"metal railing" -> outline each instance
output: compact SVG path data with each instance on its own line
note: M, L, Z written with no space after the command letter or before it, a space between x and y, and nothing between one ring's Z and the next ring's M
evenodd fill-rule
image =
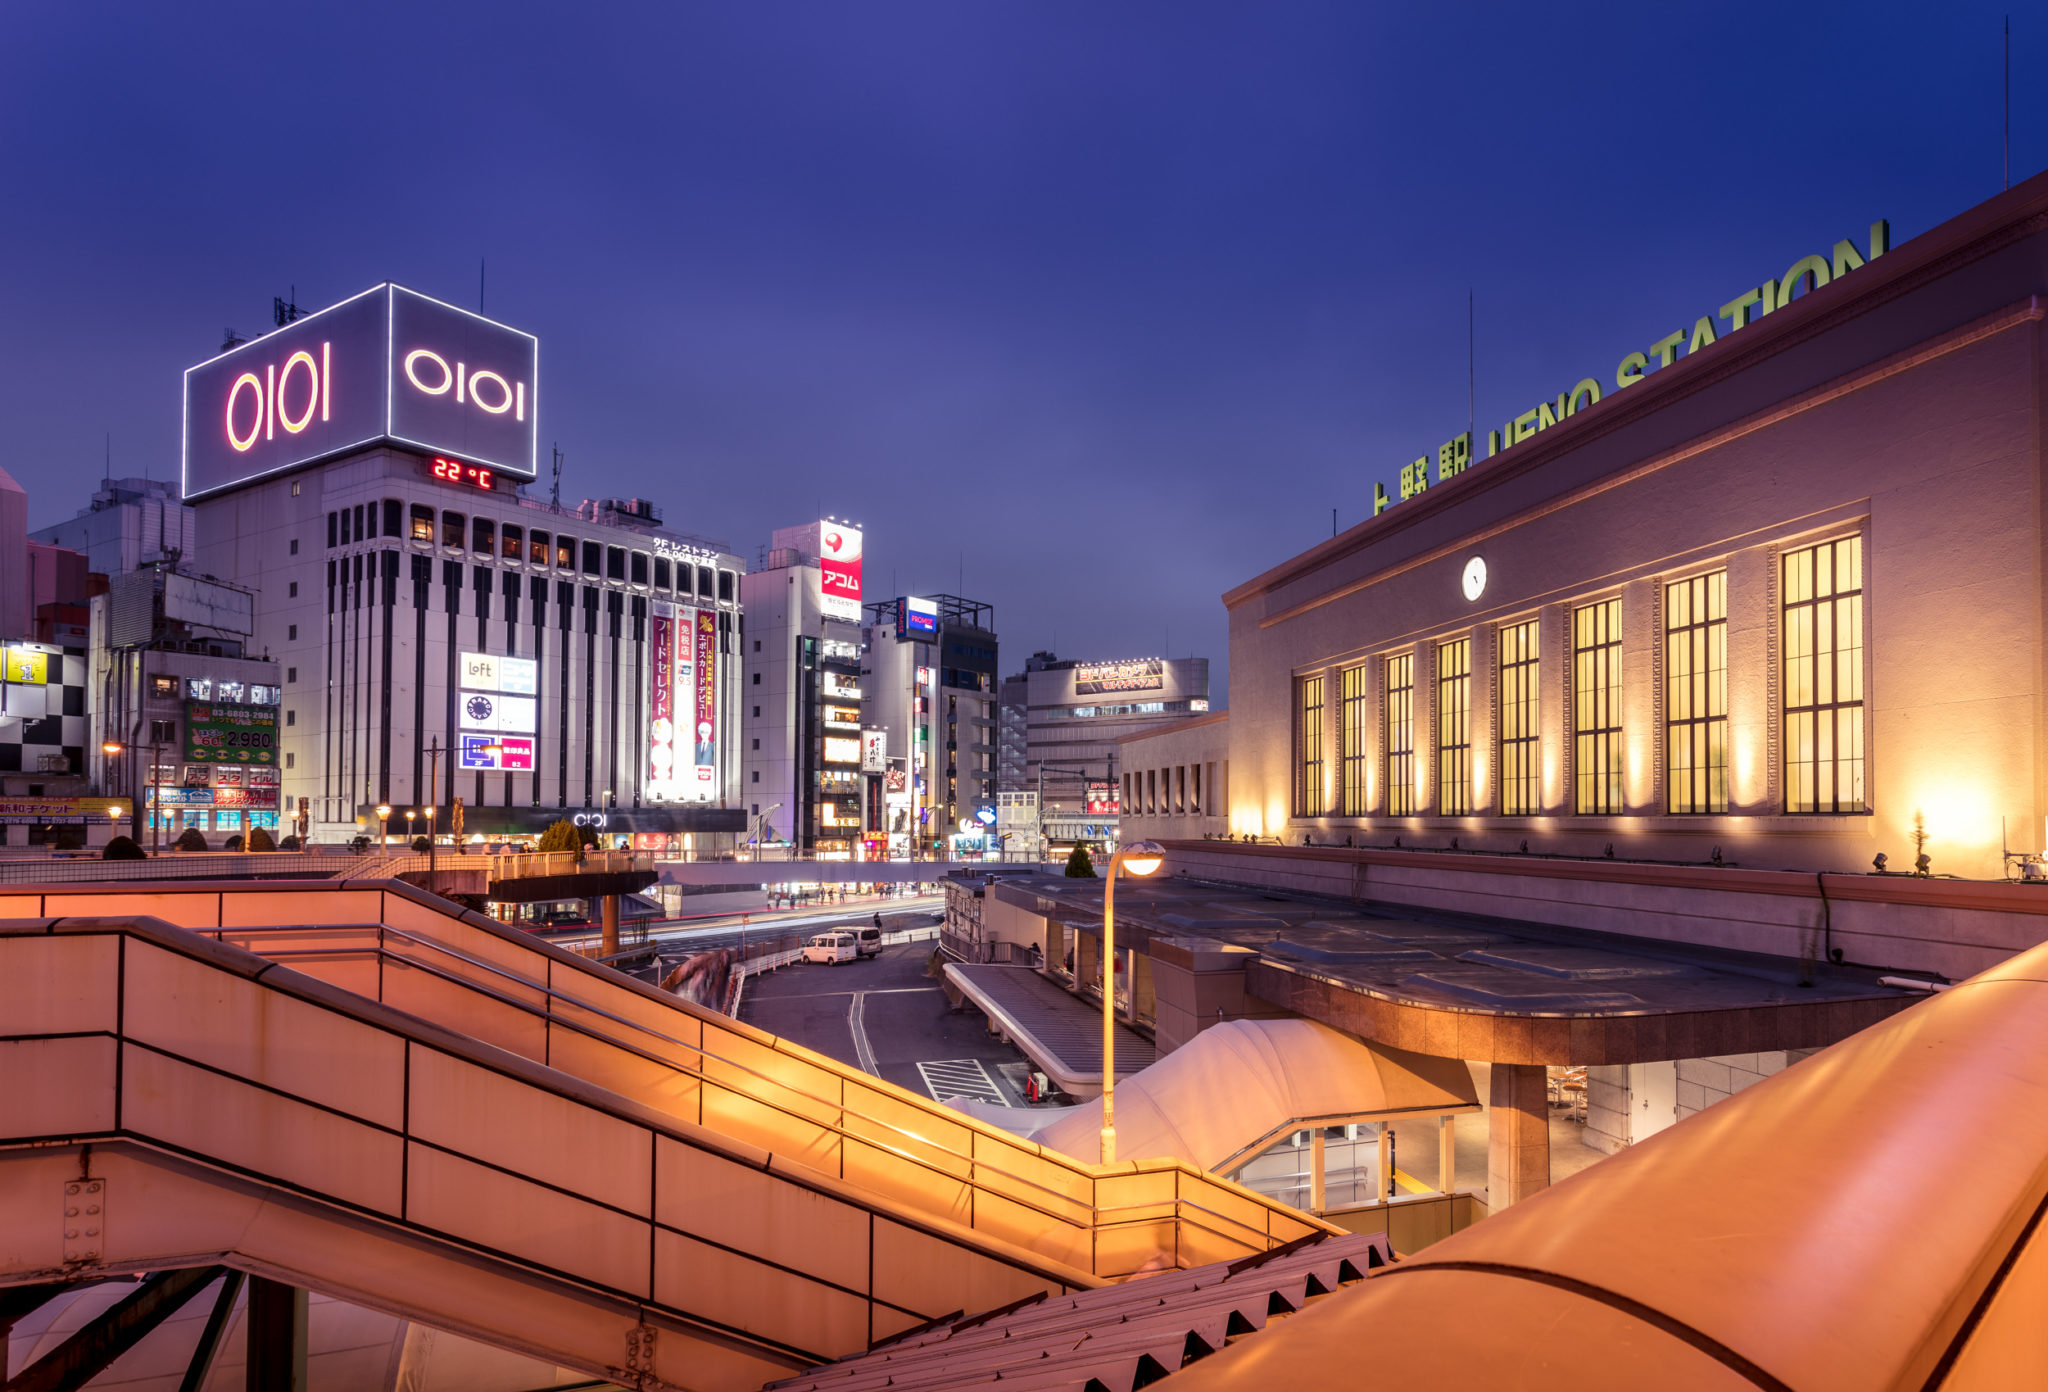
M1158 1159L1100 1168L1052 1151L837 1062L790 1046L675 998L662 997L679 1013L675 1029L657 1028L611 1007L646 989L620 978L549 970L527 975L428 934L386 925L212 929L202 933L319 976L322 963L374 960L427 975L539 1023L544 1032L561 1031L595 1042L631 1059L694 1076L695 1114L678 1116L808 1164L820 1156L837 1157L822 1173L875 1187L914 1207L928 1206L1013 1243L1020 1213L1034 1214L1028 1245L1049 1252L1064 1244L1071 1261L1099 1276L1123 1277L1157 1255L1182 1266L1263 1250L1330 1225L1181 1161ZM308 946L313 938L373 935L361 945ZM1130 1203L1104 1199L1127 1184L1142 1196ZM900 935L905 942L937 935L927 928ZM547 1045L547 1058L562 1059L570 1046ZM593 974L602 970L564 953L559 956ZM556 955L542 944L522 942L536 956ZM336 984L365 979L360 972L342 971ZM597 1087L615 1084L584 1074ZM884 1161L892 1179L877 1177Z

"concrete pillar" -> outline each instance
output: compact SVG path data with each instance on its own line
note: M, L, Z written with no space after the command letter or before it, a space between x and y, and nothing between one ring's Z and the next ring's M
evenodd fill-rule
M1392 1144L1392 1124L1384 1121L1378 1124L1377 1138L1379 1189L1374 1201L1384 1201L1392 1196L1396 1190L1394 1177L1395 1153Z
M1456 1169L1455 1154L1455 1116L1446 1115L1438 1117L1438 1189L1444 1193L1454 1192Z
M1547 1188L1550 1178L1549 1110L1546 1071L1542 1065L1512 1065L1495 1062L1490 1069L1489 1148L1488 1153L1488 1207L1493 1212Z
M307 1295L304 1289L254 1276L250 1278L246 1314L246 1386L249 1392L303 1392L306 1387L307 1329Z
M601 955L609 956L620 951L619 932L620 901L618 894L609 894L602 897L601 906Z
M1310 1213L1321 1214L1326 1210L1326 1163L1324 1130L1319 1126L1312 1131L1310 1154Z

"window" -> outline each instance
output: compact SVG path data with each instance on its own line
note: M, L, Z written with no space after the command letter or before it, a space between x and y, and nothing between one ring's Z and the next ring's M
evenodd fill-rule
M720 570L718 574L717 583L717 598L721 601L730 602L734 596L733 586L734 576L732 572Z
M653 584L656 589L666 591L670 589L672 584L671 563L666 557L656 557L653 561Z
M760 772L756 770L752 772L752 781L756 783L760 782Z
M1726 572L1716 572L1667 585L1665 595L1667 801L1670 814L1725 813L1728 809L1726 671Z
M387 536L397 536L400 528L401 503L398 499L387 498L382 500L383 534Z
M448 547L460 550L464 547L466 518L461 514L446 510L442 515L443 531L443 544Z
M713 571L707 567L697 567L697 585L699 596L705 598L713 598L715 593L715 583Z
M1573 612L1575 813L1617 815L1622 811L1622 692L1621 603L1617 598L1581 607Z
M634 551L630 557L630 584L645 587L649 582L649 556L645 553Z
M761 643L758 639L753 642L753 651L757 652L761 651Z
M433 509L427 505L411 505L409 539L413 541L431 543L434 536L434 516Z
M1366 815L1369 809L1368 746L1367 734L1369 665L1362 664L1343 670L1340 675L1340 778L1339 815L1354 817Z
M159 676L151 676L151 693L153 697L175 699L178 694L178 679L174 676Z
M576 541L572 538L558 537L556 542L555 557L556 568L566 570L574 570L576 562Z
M1385 669L1384 744L1385 753L1386 807L1388 815L1412 815L1415 811L1415 792L1413 758L1413 654L1387 657Z
M286 709L286 727L294 727L296 723L296 712L292 709Z
M1504 626L1499 631L1499 806L1502 816L1535 816L1541 809L1539 622L1533 619Z
M502 553L504 559L517 563L523 558L524 552L523 528L516 524L505 524L500 528Z
M626 552L624 548L607 546L605 559L606 563L606 578L613 581L623 582L627 579Z
M288 641L296 641L298 634L298 629L296 625L290 625L288 628Z
M299 541L296 537L289 540L289 555L295 555L299 554Z
M285 769L291 769L295 768L295 754L288 751L285 755Z
M1300 817L1318 817L1324 813L1323 702L1323 676L1297 678L1296 723L1297 775L1294 814Z
M752 707L752 716L755 718L759 718L761 714L761 707L757 705Z
M153 719L150 724L152 743L159 745L174 744L176 739L176 722L168 719Z
M493 521L478 516L473 522L473 541L471 549L480 555L488 557L495 552L495 527Z
M289 582L288 589L288 597L297 598L298 590L298 582Z
M1438 644L1436 652L1436 695L1437 811L1444 815L1466 815L1472 811L1470 724L1470 641L1467 637Z
M549 562L551 554L551 542L549 533L535 529L528 534L528 558L531 564L538 566L546 566Z
M581 570L584 575L599 576L602 572L603 547L600 543L593 541L586 541L582 543Z
M301 481L294 480L290 486L290 495L295 497L300 496L301 488Z
M1851 537L1786 554L1782 559L1785 806L1790 813L1847 813L1867 811L1863 779L1863 702L1860 537Z
M327 544L330 550L340 544L338 513L331 511L327 514Z
M297 683L298 676L296 667L288 667L286 673L286 679L287 683Z
M761 684L761 672L756 672L752 674L752 684L757 686Z
M760 741L758 737L752 739L751 744L752 750L757 751L760 749Z

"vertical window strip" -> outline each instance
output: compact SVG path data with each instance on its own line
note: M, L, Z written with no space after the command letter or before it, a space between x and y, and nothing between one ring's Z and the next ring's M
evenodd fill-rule
M1298 753L1295 816L1316 817L1324 814L1323 677L1318 675L1298 679L1296 746Z
M1862 584L1860 535L1785 554L1782 558L1782 693L1784 717L1785 806L1788 813L1851 813L1867 811L1863 772Z
M1368 734L1370 665L1361 664L1343 670L1340 675L1340 816L1355 817L1367 815L1369 808L1369 747Z
M1388 815L1401 816L1412 815L1416 809L1413 758L1413 653L1387 657L1385 665L1385 757L1386 807Z
M1728 811L1726 660L1726 572L1715 572L1670 584L1665 589L1665 691L1667 798L1671 814L1710 814Z
M1621 600L1614 599L1580 607L1573 612L1575 812L1586 815L1614 815L1622 812L1622 661Z
M1534 619L1505 626L1499 632L1499 779L1501 815L1534 816L1540 812L1539 624Z
M1466 815L1472 811L1471 751L1470 742L1470 639L1457 639L1437 645L1436 695L1437 810L1444 815Z

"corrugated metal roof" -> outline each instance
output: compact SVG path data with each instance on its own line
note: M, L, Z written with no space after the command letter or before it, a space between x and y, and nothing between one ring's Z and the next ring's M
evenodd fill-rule
M791 1392L927 1392L994 1384L1019 1392L1128 1392L1223 1348L1228 1340L1262 1330L1270 1317L1297 1313L1309 1299L1332 1292L1393 1260L1384 1235L1317 1235L1235 1262L1138 1278L1113 1286L1054 1298L1038 1297L978 1315L955 1314L898 1336L864 1353L770 1385Z

